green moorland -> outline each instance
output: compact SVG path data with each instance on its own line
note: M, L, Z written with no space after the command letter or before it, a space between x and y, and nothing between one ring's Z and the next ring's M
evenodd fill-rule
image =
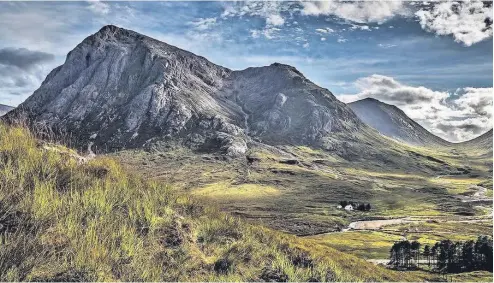
M251 147L246 159L229 159L219 155L195 152L181 147L173 147L166 151L127 150L111 155L130 169L137 170L150 179L163 181L191 194L205 202L217 204L221 210L241 216L249 222L262 225L313 240L321 244L364 259L383 260L389 256L389 250L395 241L405 237L412 240L417 239L424 244L443 239L459 240L474 239L479 235L492 235L492 149L474 149L449 147L432 149L407 145L392 141L388 145L388 151L399 153L403 158L394 160L388 165L386 159L376 160L363 159L350 161L326 151L304 146L280 146L276 148L260 145ZM404 218L408 222L398 225L382 227L374 230L337 232L354 221ZM346 211L336 208L341 200L370 203L372 207L370 212ZM488 272L487 277L492 279L492 274Z
M0 281L210 281L310 281L418 281L434 279L433 275L423 272L397 272L367 262L354 256L340 252L313 239L302 238L244 222L238 218L219 211L210 205L204 205L191 196L161 183L130 173L112 159L104 156L86 160L73 151L64 147L39 141L23 128L0 125ZM268 199L279 195L276 188L233 184L244 196L264 190Z
M250 150L248 159L226 159L222 156L207 153L199 154L183 148L177 148L162 152L136 151L130 150L117 153L114 157L133 170L137 170L149 178L163 181L189 192L196 196L219 204L222 209L276 229L299 235L311 235L335 231L345 227L352 221L371 219L417 217L439 219L488 216L492 210L491 202L475 200L474 195L479 192L479 186L485 187L485 199L492 197L492 157L467 157L467 153L449 149L432 151L428 149L394 143L398 152L411 153L414 159L404 159L404 163L415 162L413 169L390 166L377 162L370 167L365 160L350 162L321 150L304 147L283 147L279 152L261 147L254 147ZM370 212L347 212L336 207L341 200L370 203L373 208Z

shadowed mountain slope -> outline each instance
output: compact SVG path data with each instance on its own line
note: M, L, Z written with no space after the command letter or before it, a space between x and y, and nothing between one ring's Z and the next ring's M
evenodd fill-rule
M15 108L13 107L1 104L0 105L0 116L6 115L5 114Z
M397 140L414 145L429 146L439 146L450 145L450 143L434 135L410 118L400 109L395 106L384 103L372 98L368 98L350 103L348 105L360 119L368 125L374 128L384 135Z
M488 162L492 165L493 143L493 130L491 129L485 133L471 140L455 144L454 146L459 149L468 152L473 155L480 155L488 158Z
M460 143L458 143L458 145L465 146L477 147L482 148L492 148L493 142L493 129L491 129L483 134L471 140Z

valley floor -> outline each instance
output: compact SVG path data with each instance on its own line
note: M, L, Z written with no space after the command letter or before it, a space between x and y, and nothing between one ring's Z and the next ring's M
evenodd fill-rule
M475 239L480 235L492 235L492 158L483 158L480 154L453 150L432 150L415 147L406 147L406 151L415 151L420 156L428 157L432 170L426 167L421 170L406 170L389 167L378 163L369 165L364 162L347 162L323 151L305 147L284 147L276 150L263 148L252 149L247 160L229 159L209 154L197 154L182 148L166 152L153 153L140 151L124 151L115 156L130 168L137 168L149 178L161 180L182 188L203 200L217 205L224 210L237 215L254 223L258 223L272 228L312 239L322 244L367 260L382 262L389 258L389 251L394 242L402 239L417 240L423 244L430 244L443 239L460 240ZM341 200L369 203L373 206L370 212L348 211L337 207ZM433 160L447 164L447 170L442 170ZM478 278L493 278L490 272ZM451 172L451 168L459 168L459 172ZM475 280L477 274L470 279Z

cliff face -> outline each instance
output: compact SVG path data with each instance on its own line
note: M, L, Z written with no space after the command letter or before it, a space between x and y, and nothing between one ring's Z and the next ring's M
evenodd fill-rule
M47 77L38 90L8 116L27 114L33 120L69 132L74 138L75 144L82 147L89 143L93 144L94 151L109 151L146 146L168 146L175 143L184 145L197 150L219 150L230 155L244 154L251 139L271 144L318 144L322 138L339 133L350 133L365 126L346 105L340 102L328 91L312 83L293 67L276 63L269 66L236 71L213 64L204 58L132 31L112 26L105 26L95 34L88 37L69 53L64 64L54 69Z

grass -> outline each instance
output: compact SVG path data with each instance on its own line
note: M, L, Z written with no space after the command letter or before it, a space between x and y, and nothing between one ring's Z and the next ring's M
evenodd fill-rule
M490 235L492 232L492 222L488 220L484 222L463 223L459 222L420 222L395 225L389 225L378 231L353 231L338 233L332 233L308 237L320 243L346 253L352 254L365 259L385 259L389 257L389 251L394 243L400 240L405 236L409 240L416 240L423 244L433 244L439 241L447 239L454 241L476 240L479 235Z
M476 178L460 178L446 177L441 178L433 178L429 179L429 182L434 185L439 185L447 188L449 193L454 194L460 194L470 192L470 187L474 186L487 180Z
M336 249L340 251L355 255L367 259L384 259L389 257L389 250L393 244L401 239L401 236L377 231L352 231L350 232L334 233L310 237L323 244Z
M411 223L386 227L387 230L396 230L398 234L405 234L409 240L416 240L424 244L433 244L438 241L448 239L455 241L475 240L480 235L492 235L492 221L487 220L483 222L461 223L463 222L429 222Z
M247 223L208 205L201 204L190 195L179 192L163 183L149 180L128 172L113 159L102 157L86 161L77 158L68 150L55 150L38 141L26 129L0 125L0 281L257 281L262 280L315 281L416 281L423 278L412 273L400 273L370 264L354 256L342 253L310 239L303 239ZM273 188L244 185L236 188L247 195L263 190L276 192Z
M476 271L472 272L468 272L448 275L448 280L451 282L492 282L493 280L493 274L489 272L485 271Z
M255 184L249 184L233 185L229 182L222 182L210 184L202 188L199 188L193 191L193 195L201 196L214 199L221 199L222 201L237 200L254 199L280 195L280 190L275 187Z

